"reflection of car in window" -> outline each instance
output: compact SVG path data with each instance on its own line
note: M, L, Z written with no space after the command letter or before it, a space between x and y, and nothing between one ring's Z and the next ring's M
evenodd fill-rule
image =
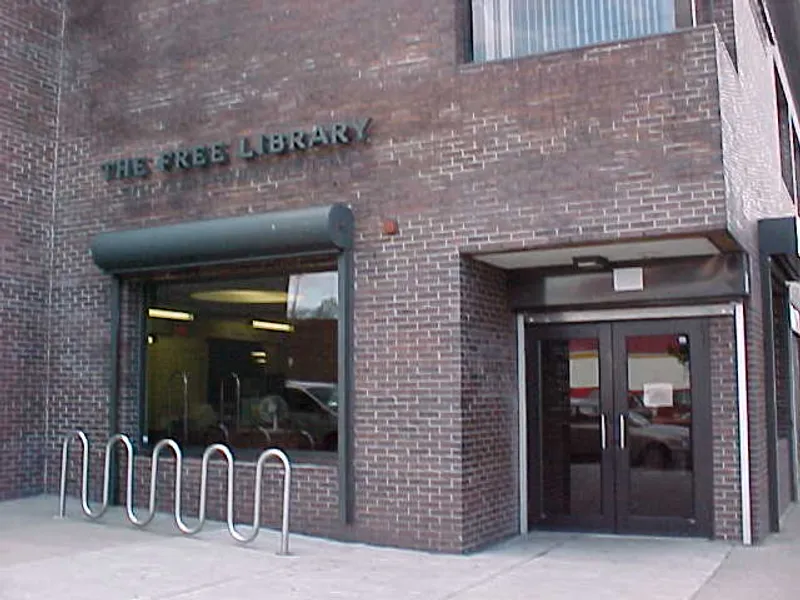
M642 414L633 410L626 413L627 431L632 465L659 469L676 468L690 468L691 432L690 424L686 426L654 423ZM570 452L573 461L589 460L594 462L598 460L601 452L600 433L600 414L598 400L590 398L572 398L570 403L571 407L570 426Z
M338 406L338 386L334 383L329 383L309 381L289 380L286 383L287 389L301 390L312 397L317 403L327 410L335 412Z
M298 430L309 436L313 443L313 448L319 450L333 451L337 449L338 439L338 416L336 410L337 405L336 384L330 383L287 380L283 396L285 403L285 422L280 425L285 427Z

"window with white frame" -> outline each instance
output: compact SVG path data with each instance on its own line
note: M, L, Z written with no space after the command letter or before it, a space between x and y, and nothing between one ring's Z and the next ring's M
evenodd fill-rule
M787 190L796 204L800 193L800 150L797 132L792 120L788 99L778 70L776 68L774 74L775 79L776 105L778 132L778 140L780 159L781 175Z
M479 62L543 53L669 32L679 27L693 25L697 8L697 0L471 0L472 20L472 60Z

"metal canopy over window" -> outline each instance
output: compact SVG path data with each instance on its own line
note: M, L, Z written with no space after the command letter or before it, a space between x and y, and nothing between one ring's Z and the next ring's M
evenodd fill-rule
M120 274L173 268L238 263L279 256L303 255L346 250L352 248L353 216L349 208L340 203L329 206L242 216L99 234L92 241L91 250L95 263L106 272Z

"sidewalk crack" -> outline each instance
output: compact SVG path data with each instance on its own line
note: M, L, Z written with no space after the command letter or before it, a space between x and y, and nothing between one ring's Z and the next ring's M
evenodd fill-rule
M730 555L734 550L734 546L729 546L723 557L709 575L701 582L697 588L687 600L695 600L706 585L711 581L712 581L727 560Z
M567 542L572 541L573 537L558 542L532 555L498 570L490 574L483 578L462 587L441 597L440 600L451 600L464 592L474 589L529 563L536 561L546 556L552 552L563 547Z

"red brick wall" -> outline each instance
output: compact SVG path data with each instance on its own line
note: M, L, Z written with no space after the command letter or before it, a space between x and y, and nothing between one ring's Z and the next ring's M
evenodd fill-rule
M747 369L750 416L751 483L754 540L763 539L769 532L769 519L765 389L764 376L764 348L757 229L758 219L794 215L794 208L781 177L779 153L772 49L766 45L748 0L733 0L734 30L738 49L736 66L727 53L719 52L718 59L720 99L720 114L723 136L725 186L729 217L729 229L751 258L751 294L746 303Z
M766 385L764 377L765 368L764 341L762 318L765 318L760 294L761 277L755 265L751 272L751 288L753 292L745 305L747 349L747 369L750 446L750 482L751 486L752 536L754 541L763 540L769 533L769 483L767 461L767 447Z
M92 234L102 231L339 202L350 203L356 216L355 382L354 413L355 527L340 534L378 542L459 552L506 535L516 528L513 391L513 322L501 307L485 327L472 324L465 315L484 314L501 276L463 261L462 255L480 251L542 247L556 243L582 243L725 229L727 219L723 185L714 34L712 28L488 65L457 65L456 13L453 2L353 2L332 7L322 3L277 2L235 11L226 5L192 1L173 11L161 0L73 2L68 15L62 107L59 202L56 220L50 460L56 461L56 437L75 425L104 436L109 365L109 280L94 268L87 251ZM103 182L99 164L123 156L153 155L164 149L365 116L374 118L370 143L128 182ZM321 467L309 470L294 516L309 531L331 531L333 470ZM133 427L138 407L132 346L126 344L121 369L125 375L121 425ZM493 513L482 514L494 485L510 491ZM392 238L380 234L379 217L396 216L401 232ZM494 356L468 350L470 343L502 345L504 339L511 345ZM489 454L477 453L475 442L499 435L502 440ZM462 284L480 295L463 304Z
M0 499L38 493L42 491L44 466L42 448L45 432L47 377L49 272L51 252L51 217L54 199L53 160L56 148L57 96L62 21L59 0L9 0L0 6L0 112L0 284L0 345L3 349L0 358L0 457Z
M461 263L461 379L463 543L465 549L471 549L519 532L518 424L515 317L509 308L505 272L464 256Z
M738 43L736 33L736 11L734 5L738 2L741 8L742 0L705 0L705 3L713 5L713 19L717 27L725 48L734 65L738 64L738 55L737 51ZM750 18L751 15L739 15L743 18ZM744 0L745 3L751 0Z
M741 491L739 449L738 406L738 395L736 361L736 344L733 318L711 318L709 322L709 339L713 453L714 533L715 538L741 540Z

